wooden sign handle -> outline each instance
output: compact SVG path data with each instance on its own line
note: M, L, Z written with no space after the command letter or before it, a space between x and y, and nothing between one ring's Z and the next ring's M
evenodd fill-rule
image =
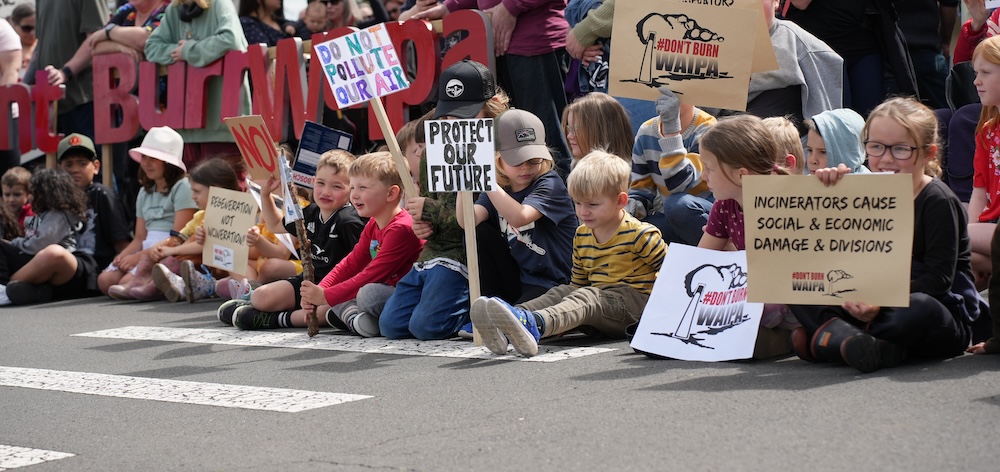
M375 97L368 102L374 111L396 166L402 180L406 198L411 198L419 196L416 186L407 169L407 165L398 143L384 107L379 97Z
M481 288L478 255L478 244L476 238L476 227L473 197L473 192L463 191L458 193L458 197L461 201L463 209L461 217L463 222L466 245L466 250L469 285L469 295L470 305L481 296ZM473 324L473 340L475 345L479 346L483 345L482 339L478 330Z

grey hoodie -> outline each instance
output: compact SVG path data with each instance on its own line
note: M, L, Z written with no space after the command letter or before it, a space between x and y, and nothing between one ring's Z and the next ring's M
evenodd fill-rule
M850 109L843 108L823 112L812 117L818 132L823 139L827 155L827 167L834 167L842 163L850 169L852 173L867 173L871 172L864 165L866 154L860 139L865 122L861 115Z

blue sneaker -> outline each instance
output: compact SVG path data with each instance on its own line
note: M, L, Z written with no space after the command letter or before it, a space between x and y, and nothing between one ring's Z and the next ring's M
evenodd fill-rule
M474 336L473 333L473 325L471 321L470 322L462 326L459 330L457 334L460 338L468 340L472 340Z
M479 332L483 345L496 355L503 355L507 353L509 345L507 338L493 325L488 313L487 305L492 299L488 297L480 297L471 304L470 315L472 322L467 325L471 336L472 328L473 324Z
M486 333L497 329L503 334L518 353L525 357L537 356L538 350L538 341L541 337L534 314L527 310L513 306L499 298L491 298L486 301L486 309L488 322L486 326L478 326L483 332L484 344L486 340Z

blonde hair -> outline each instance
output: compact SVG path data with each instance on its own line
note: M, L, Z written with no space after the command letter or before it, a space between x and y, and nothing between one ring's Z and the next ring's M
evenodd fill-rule
M986 61L996 65L1000 65L1000 36L991 36L978 44L974 50L972 58L973 62L980 57ZM976 130L977 135L982 128L988 124L993 125L1000 116L1000 110L995 106L983 106L978 124Z
M569 135L567 125L570 115L575 116L574 131L577 142L582 151L586 153L599 149L603 149L631 163L634 141L634 137L628 115L623 106L614 98L607 94L599 92L592 92L576 100L565 108L562 115L562 130L565 136Z
M499 186L505 188L510 187L510 178L503 171L501 164L503 162L501 154L498 151L495 156L496 181ZM554 163L552 159L543 159L543 160L533 182L540 176L548 172L554 168ZM539 156L537 157L541 158L544 156Z
M422 119L416 119L408 122L397 132L395 138L400 147L403 154L406 154L407 145L411 140L415 144L417 144L416 139L417 127L423 123Z
M934 177L940 176L942 171L936 153L932 155L928 151L929 146L939 146L939 133L937 116L930 108L909 97L897 97L886 100L871 111L861 133L862 141L868 141L871 124L875 118L882 117L892 120L902 126L913 140L918 150L927 153L927 160L923 170L925 174ZM987 108L996 108L994 107L984 107L984 113Z
M720 164L724 165L734 170L744 168L752 175L787 174L787 170L776 162L785 155L768 129L760 118L750 115L736 115L719 120L716 125L712 126L701 138L700 147L703 152L706 150L716 156ZM733 181L728 172L721 172L728 180Z
M483 107L484 116L487 118L496 118L510 107L510 98L503 89L497 86L495 94L491 99L487 100Z
M567 180L568 191L572 198L579 200L589 199L600 196L615 198L623 192L627 192L631 170L630 165L619 157L604 151L596 150L589 153L579 160Z
M344 150L335 149L326 152L322 154L317 164L317 172L320 167L330 166L335 174L346 173L356 159L356 156Z
M799 131L789 117L784 116L766 118L762 120L764 126L768 128L780 148L782 148L786 154L791 154L795 159L795 165L792 171L797 175L803 174L805 165L805 156ZM785 164L784 155L776 163L780 166Z
M394 160L389 152L375 152L360 156L350 165L349 172L349 176L354 177L363 177L375 179L383 183L388 187L396 186L402 191L403 185L401 177Z

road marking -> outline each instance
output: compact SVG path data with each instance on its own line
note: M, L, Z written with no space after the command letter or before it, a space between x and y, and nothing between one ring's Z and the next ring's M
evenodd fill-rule
M246 331L228 328L209 329L130 326L120 328L76 334L72 336L112 339L140 340L283 348L306 349L437 357L490 359L538 362L552 362L611 351L616 349L589 347L563 348L558 346L539 345L539 355L529 358L514 355L496 356L484 347L474 345L470 342L449 340L438 341L392 340L384 338L363 338L347 335L320 335L311 339L304 332L274 331Z
M61 452L0 444L0 471L8 470L66 458L75 456L74 454Z
M11 367L0 367L0 385L27 388L114 397L149 400L292 413L370 398L372 396L287 389L173 380L92 373Z

